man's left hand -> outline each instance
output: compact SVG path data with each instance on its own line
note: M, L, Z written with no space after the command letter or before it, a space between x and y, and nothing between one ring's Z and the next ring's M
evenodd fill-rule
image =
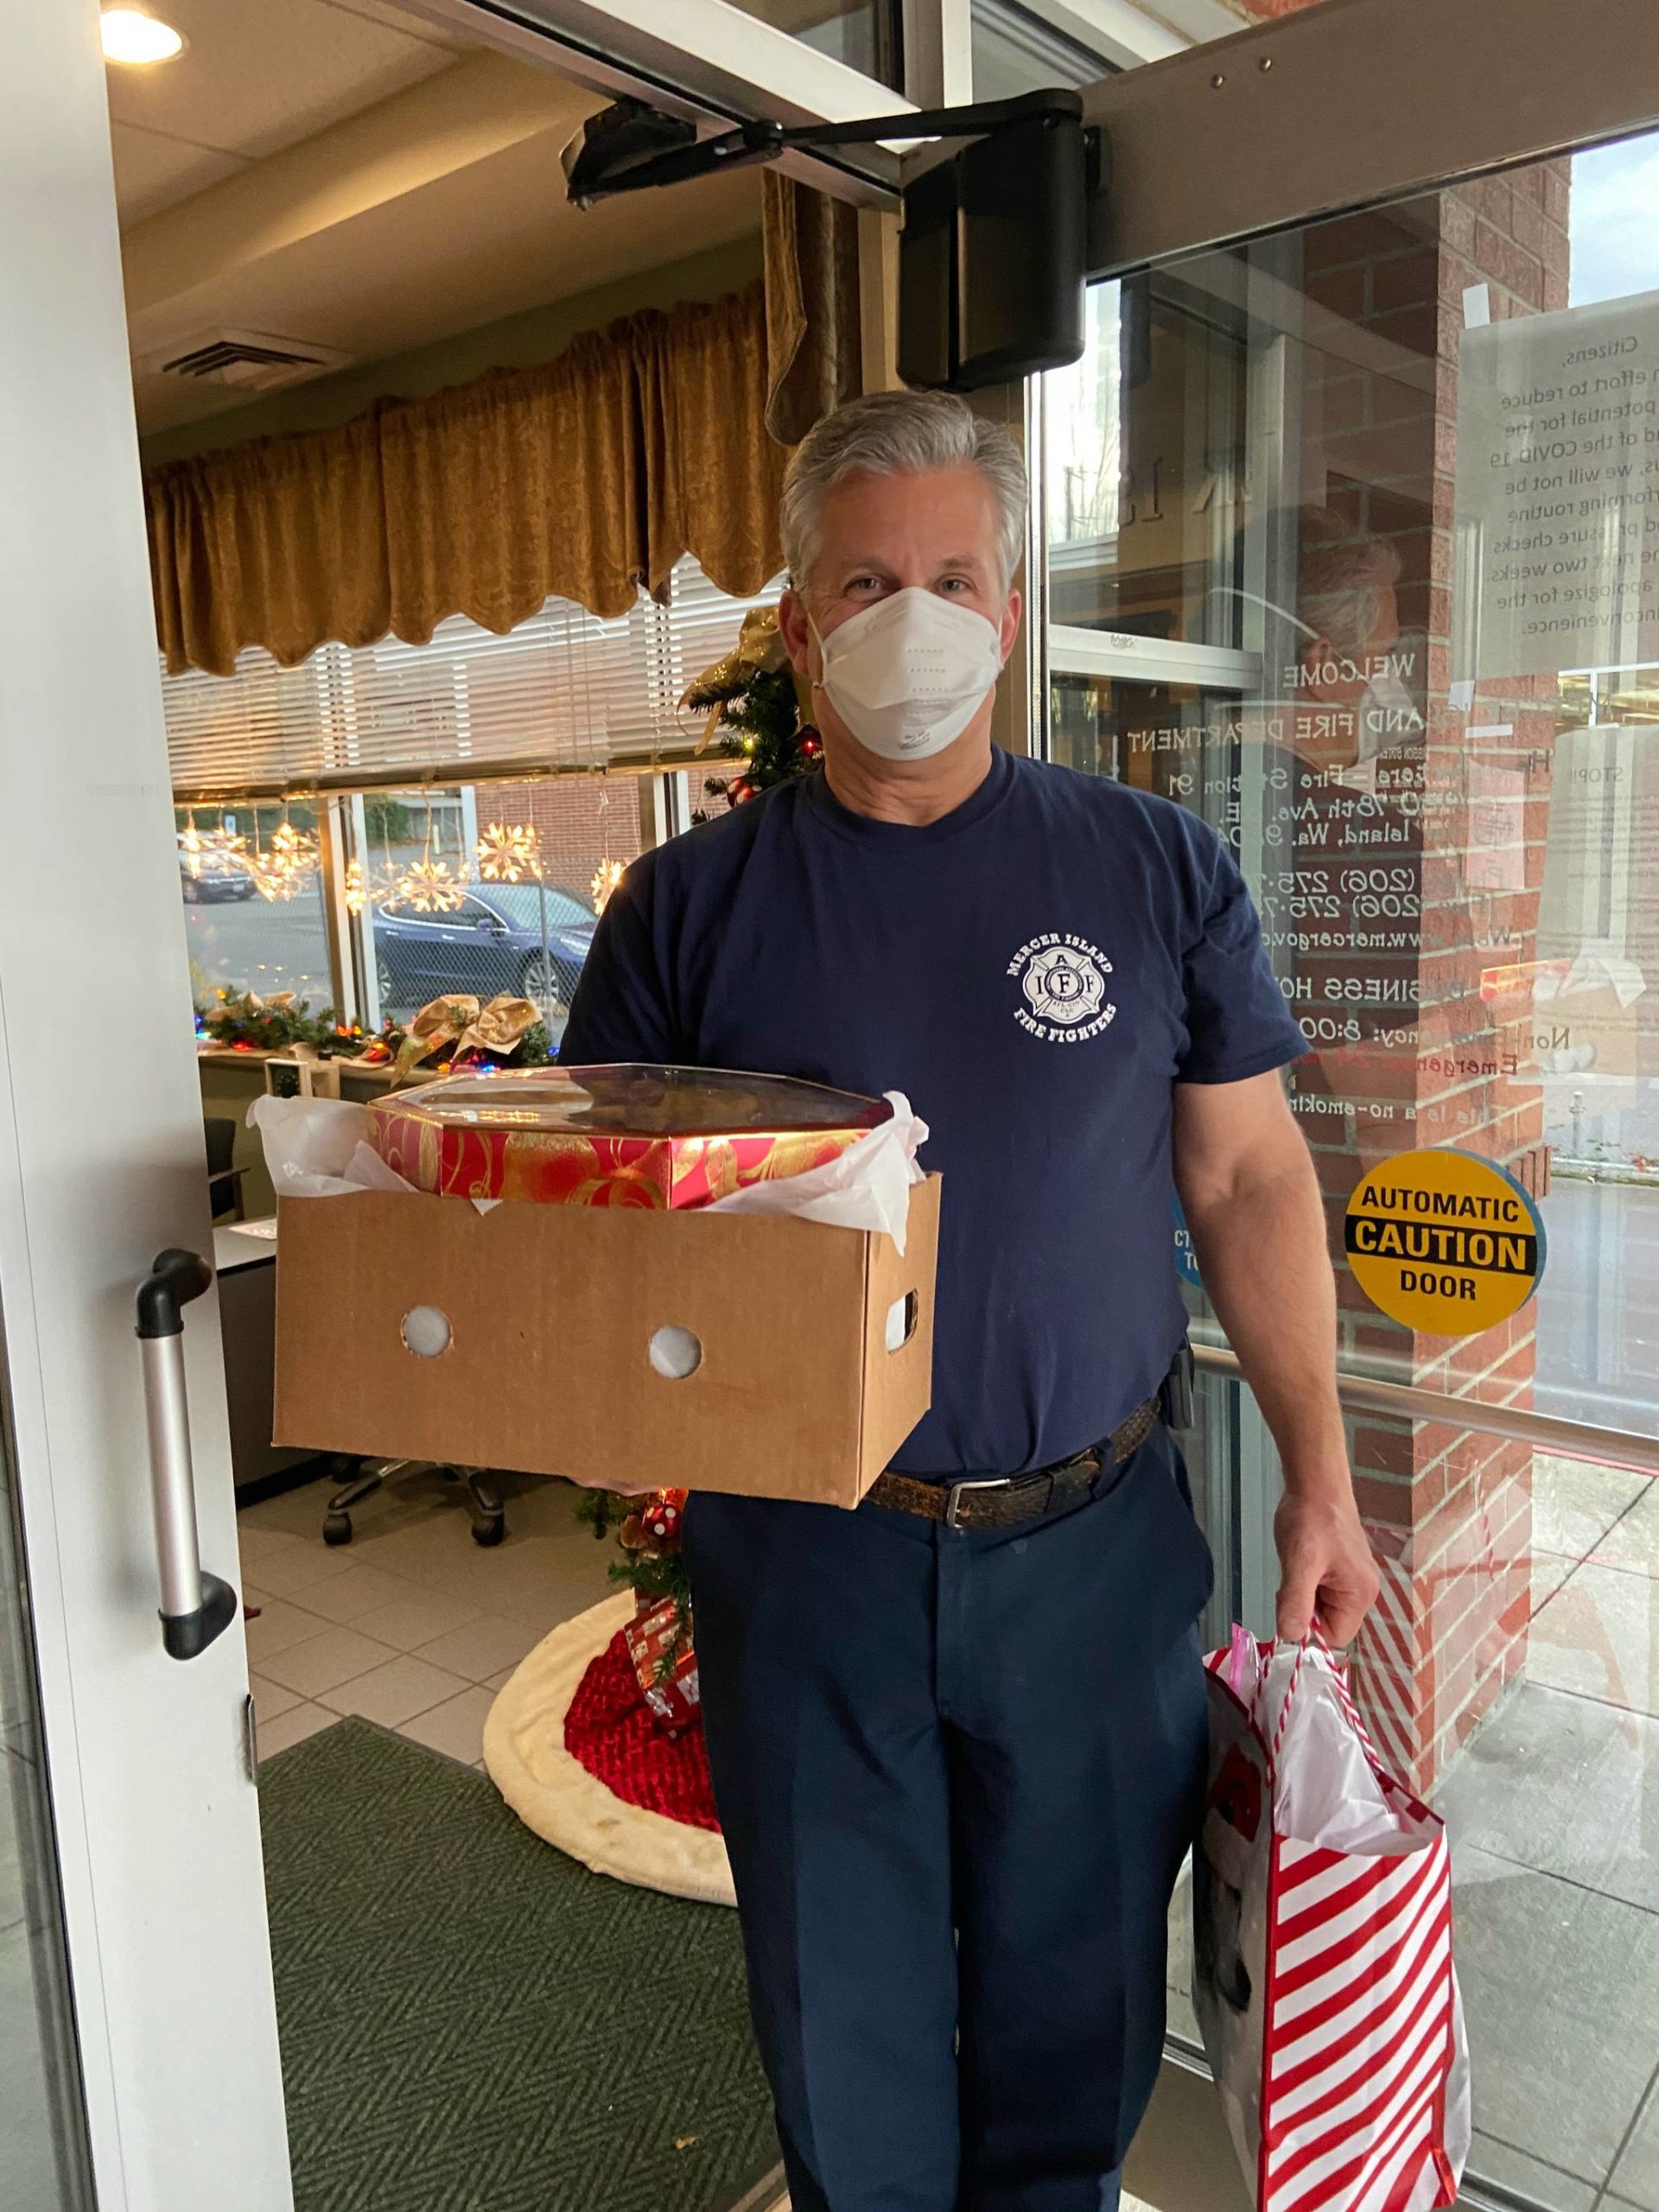
M1379 1575L1355 1506L1346 1484L1328 1496L1288 1491L1276 1510L1274 1529L1282 1571L1277 1605L1277 1633L1282 1641L1300 1642L1316 1616L1322 1632L1332 1646L1350 1644L1379 1592Z

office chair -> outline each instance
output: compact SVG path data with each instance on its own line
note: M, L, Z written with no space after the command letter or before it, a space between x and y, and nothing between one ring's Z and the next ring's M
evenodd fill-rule
M500 1544L505 1533L505 1511L499 1491L486 1470L456 1465L407 1459L365 1461L340 1458L336 1464L338 1471L353 1469L352 1478L329 1499L322 1527L323 1541L334 1547L351 1542L354 1531L350 1509L388 1484L416 1474L436 1472L446 1485L459 1489L471 1516L473 1540L484 1548Z
M246 1168L235 1166L232 1159L237 1131L237 1122L231 1117L204 1116L204 1122L211 1217L215 1222L227 1213L238 1221L244 1217L243 1181Z

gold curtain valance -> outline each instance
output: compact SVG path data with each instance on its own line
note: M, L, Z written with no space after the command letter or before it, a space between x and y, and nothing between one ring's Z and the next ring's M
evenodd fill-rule
M510 630L556 595L611 618L626 611L641 584L660 599L676 561L690 552L721 590L750 596L781 566L777 500L788 452L766 429L772 383L764 285L720 299L639 314L581 338L550 364L497 372L418 401L386 400L336 429L265 439L168 465L148 475L145 484L158 632L168 670L229 674L240 649L256 644L291 666L328 639L358 646L390 633L423 644L443 618L460 612L496 633Z
M773 437L791 447L800 442L818 418L862 390L857 210L767 169L762 176L768 371L766 421Z
M323 434L265 439L171 465L145 478L145 493L158 636L170 673L193 667L227 675L241 646L257 642L284 665L295 665L326 638L362 642L386 633L391 610L378 410Z

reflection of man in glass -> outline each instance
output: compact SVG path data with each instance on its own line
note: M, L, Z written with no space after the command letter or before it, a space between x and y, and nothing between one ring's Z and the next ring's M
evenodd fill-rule
M1422 741L1424 721L1420 702L1423 672L1421 641L1403 639L1395 596L1402 561L1392 541L1352 529L1328 507L1309 507L1297 515L1300 545L1295 614L1265 600L1264 691L1292 709L1286 733L1300 760L1351 788L1376 789L1376 757Z
M1295 571L1265 594L1242 593L1241 636L1262 652L1262 693L1240 709L1239 775L1262 791L1260 857L1241 851L1245 868L1260 867L1263 926L1286 995L1327 1082L1353 1048L1415 1049L1424 773L1423 641L1402 634L1396 592L1402 563L1395 543L1351 524L1332 508L1310 505L1268 527L1268 542L1292 537ZM1370 1077L1350 1069L1337 1089L1370 1090ZM1322 1086L1306 1062L1295 1079L1300 1092Z

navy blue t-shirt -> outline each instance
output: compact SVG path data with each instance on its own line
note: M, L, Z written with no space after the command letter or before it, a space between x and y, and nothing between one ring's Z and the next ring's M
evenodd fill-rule
M1172 1085L1236 1081L1282 1065L1307 1049L1268 964L1251 900L1232 858L1203 820L1170 801L995 750L991 773L962 807L923 828L874 822L843 808L820 772L765 795L641 856L608 900L575 995L560 1056L573 1064L635 1060L785 1074L871 1095L899 1089L931 1127L921 1162L944 1177L932 1407L893 1461L901 1471L928 1476L1020 1471L1059 1460L1105 1435L1158 1386L1185 1330L1171 1233Z

